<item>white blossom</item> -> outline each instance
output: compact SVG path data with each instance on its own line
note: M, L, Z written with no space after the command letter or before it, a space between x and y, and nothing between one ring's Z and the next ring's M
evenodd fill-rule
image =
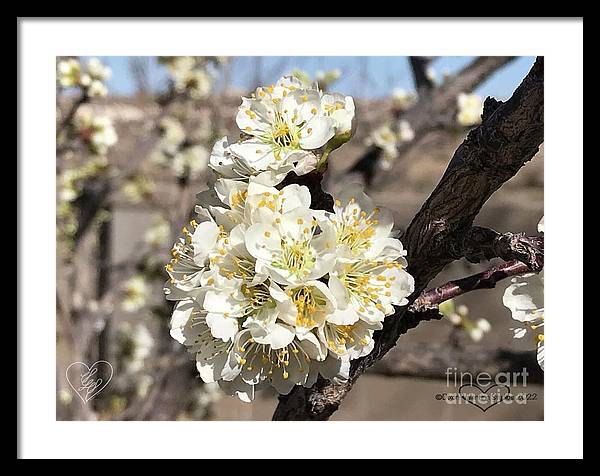
M413 140L415 136L415 132L410 124L407 120L400 120L398 123L398 137L401 142L409 142Z
M512 279L504 294L503 300L504 305L510 309L513 319L519 322L519 326L513 329L515 338L522 338L529 333L531 333L537 347L538 362L543 370L544 366L544 301L543 270L539 274L529 273Z
M70 59L59 61L57 68L57 80L59 84L63 87L74 87L80 85L82 71L80 62L77 59L71 58Z
M225 136L214 145L208 164L217 173L211 189L199 192L196 215L172 249L172 261L165 267L170 278L165 287L167 299L177 301L171 321L171 335L194 354L200 376L206 383L216 382L224 392L250 402L258 389L271 384L280 394L288 394L296 385L313 386L319 375L341 383L349 378L350 361L370 353L374 347L373 333L381 329L383 320L408 303L408 297L414 290L414 281L407 271L406 253L393 231L392 214L378 207L356 186L350 186L336 201L332 212L313 209L309 188L295 184L276 187L291 171L299 175L314 169L321 153L328 153L352 136L355 102L349 97L304 86L297 78L285 77L272 86L257 89L252 97L243 99L236 120L243 133L241 141L231 143Z
M476 125L481 122L481 116L483 112L483 100L479 95L462 93L458 95L457 100L458 111L457 118L458 123L462 126L468 127Z
M325 115L331 117L335 122L336 135L341 134L347 134L352 131L355 109L354 101L352 97L343 95L338 93L326 93L322 95L321 101Z
M329 229L335 238L335 246L338 259L336 265L329 274L329 286L335 294L339 309L343 310L344 320L336 323L341 324L351 324L359 318L368 322L382 322L385 316L394 312L393 305L401 306L407 303L406 297L414 291L414 280L405 270L407 263L405 258L406 254L401 242L392 235L393 222L392 215L388 210L377 207L358 185L350 185L334 203L334 213L326 213L327 221L321 225L326 233Z
M486 333L490 332L491 328L491 324L485 318L480 318L473 323L467 330L469 335L473 341L478 342L483 338Z
M159 125L161 137L150 156L150 160L157 165L164 167L170 167L177 177L186 177L194 180L200 177L208 168L210 153L201 143L196 143L189 138L182 123L175 117L171 116L167 116L161 119Z
M395 159L399 156L398 148L404 143L412 141L415 137L415 133L410 123L406 120L399 120L394 127L388 124L384 124L372 131L365 141L365 144L369 146L375 146L382 150L381 163L381 167L386 170L391 168Z
M173 169L178 177L188 176L192 179L198 178L207 168L210 153L201 145L196 145L182 149L173 157Z
M148 198L152 194L155 189L155 185L153 181L146 177L142 176L134 176L125 180L121 188L123 194L131 203L140 203Z
M71 202L75 200L79 197L80 191L78 185L78 181L80 178L80 172L76 169L66 169L61 175L59 180L61 186L59 192L59 196L60 200L67 202Z
M223 390L249 401L259 386L271 384L279 393L287 393L296 385L312 385L319 374L340 381L347 378L350 361L371 352L374 332L380 328L384 317L394 312L394 306L407 305L407 297L414 289L413 279L405 270L405 253L400 242L391 235L392 224L389 212L378 209L356 185L348 189L353 196L342 195L331 214L310 209L311 195L305 186L289 185L279 190L251 179L247 182L221 178L216 181L214 191L200 192L196 219L183 229L183 236L173 248L173 260L166 266L171 279L165 287L168 299L178 301L171 325L173 337L188 346L196 356L198 369L205 382L218 381Z
M437 78L437 73L435 69L433 67L429 66L428 66L425 71L427 79L433 83L435 83Z
M389 169L391 165L398 155L398 138L390 126L385 124L372 131L365 141L365 145L370 146L375 146L383 150L382 165L385 169Z
M123 284L123 291L124 297L121 303L123 309L127 312L134 312L143 308L146 304L150 294L150 290L146 280L142 275L135 275Z
M185 226L182 230L182 235L171 249L172 259L166 266L166 270L170 277L169 284L174 285L167 288L167 298L175 300L181 299L176 291L191 291L198 286L211 257L215 258L214 254L224 240L226 235L223 231L214 221L203 216L203 212L201 209L198 217L200 224L194 219L190 221L189 228Z
M294 164L290 163L276 166L269 166L261 170L254 164L249 163L248 161L232 152L229 146L230 142L227 137L223 137L216 142L212 150L209 160L209 165L217 174L220 177L243 181L247 182L252 177L256 177L257 180L267 185L275 185L281 182L290 171L294 170ZM313 161L315 165L316 163L316 157Z
M315 72L315 79L319 85L322 89L326 89L330 85L341 77L342 73L340 69L335 68L335 69L325 71L319 70Z
M155 247L159 247L165 245L169 239L170 235L170 222L163 218L159 218L154 221L151 226L144 234L144 241L150 246Z
M160 126L162 137L161 145L166 149L173 153L184 141L186 137L186 133L184 128L180 121L174 117L170 116L166 116L160 120L159 126Z
M265 170L269 167L278 168L279 164L287 164L304 160L311 155L311 151L319 148L326 144L335 134L335 122L325 112L321 104L321 96L318 90L302 89L302 84L294 78L288 77L280 80L274 85L263 88L258 88L254 97L243 99L236 118L237 125L250 139L230 145L230 152L245 160L258 170Z
M106 154L109 148L116 144L118 137L111 120L108 116L95 116L89 113L82 112L75 117L75 126L84 142L88 144L93 153L102 155Z
M155 345L155 341L147 326L141 322L133 325L126 324L123 329L127 342L128 354L126 359L128 370L132 372L138 372L143 370L146 359L150 356Z
M188 92L190 96L196 99L199 99L204 97L210 93L212 86L212 77L205 69L195 69L186 72L181 75L176 76L176 88L179 90L184 90Z
M94 80L102 82L108 80L111 76L112 71L109 67L105 65L97 58L91 58L87 64L87 74Z
M473 341L478 342L488 333L491 331L491 325L487 319L481 318L475 320L471 318L469 308L463 304L456 306L454 300L450 299L442 303L438 306L439 312L451 322L455 326L463 330Z
M246 242L249 252L257 259L257 270L265 271L277 282L283 284L296 284L320 278L329 272L335 262L335 251L333 238L325 233L317 234L318 223L314 212L307 208L300 207L283 213L275 213L272 222L262 222L251 225L246 232Z
M97 80L93 80L90 84L88 90L88 96L93 98L94 97L106 97L108 93L108 89L103 82Z
M173 313L170 324L171 329L170 333L172 337L180 343L185 345L196 358L196 366L203 381L207 383L211 383L223 379L229 381L234 380L240 373L239 363L235 360L234 343L230 341L226 341L213 337L206 321L206 313L197 301L188 298L178 302Z
M193 99L199 99L206 96L211 91L213 79L211 75L206 69L206 65L202 58L186 56L180 57L168 57L163 59L167 66L167 68L172 77L176 91L188 93Z
M58 392L58 400L59 400L61 404L65 405L65 406L70 404L71 403L73 399L73 395L71 391L67 390L68 389L61 388Z
M72 58L59 61L57 69L57 80L61 87L81 87L87 96L92 97L104 97L109 93L104 81L109 79L111 75L111 69L100 62L99 58L91 58L84 69L79 60Z
M395 88L392 92L392 100L395 106L402 110L408 110L416 104L418 97L416 92L409 92L402 88Z
M234 143L225 137L216 143L211 154L210 165L219 176L239 180L247 180L251 177L258 176L260 182L269 185L277 185L293 169L299 176L316 169L320 152L335 137L339 138L331 148L337 147L350 138L354 116L354 103L352 98L335 93L330 94L306 85L296 77L283 77L273 85L257 88L250 98L243 98L236 117L236 122L242 133L242 139Z

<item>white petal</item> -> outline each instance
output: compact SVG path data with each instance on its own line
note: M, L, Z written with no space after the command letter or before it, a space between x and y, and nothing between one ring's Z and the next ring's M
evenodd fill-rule
M335 134L335 124L332 118L328 117L315 117L308 122L308 124L302 129L302 136L300 140L301 148L310 150L319 148L326 144Z
M343 310L339 309L335 310L327 316L327 322L329 322L338 325L349 325L353 324L359 320L359 316L354 309L349 307Z
M350 301L350 296L348 291L346 287L342 281L338 277L334 275L330 275L328 282L329 289L334 297L338 308L344 310L348 308Z
M309 173L315 169L318 162L317 157L312 153L305 151L301 153L296 153L291 157L287 159L295 163L294 172L299 176L304 175Z
M283 348L290 344L294 340L295 332L289 326L277 323L271 323L264 327L251 327L250 329L253 337L256 343L268 345L275 350Z
M218 384L225 393L229 395L233 395L237 396L240 400L244 402L249 403L254 399L255 391L255 386L247 383L238 377L238 378L232 381L227 381L219 380Z
M543 282L538 275L529 272L528 274L518 277L512 279L511 284L507 288L503 297L503 304L511 310L513 319L523 322L533 320L540 317L540 312L544 307L544 295Z
M414 291L415 287L414 277L403 269L397 268L393 268L383 273L386 277L396 277L393 281L390 290L392 294L391 299L392 304L399 306L403 306L409 303L407 299Z
M285 178L287 174L293 170L293 164L286 164L282 166L281 165L276 169L269 169L258 174L254 179L258 182L268 185L274 186L282 182Z
M220 353L215 358L208 360L201 358L200 354L197 355L196 364L197 369L202 380L207 383L212 383L221 380L221 372L226 363L227 357L227 353Z
M301 208L297 208L282 215L280 228L283 235L296 241L303 241L306 237L305 229L311 229L311 223L313 219L313 214L309 209Z
M273 110L273 106L267 101L263 101L247 98L243 98L236 117L236 122L240 130L252 135L260 134L262 132L268 130Z
M335 265L336 261L336 256L334 252L323 254L318 255L311 271L307 279L314 280L318 279L324 276L332 270Z
M250 140L239 143L235 143L230 146L229 149L231 153L244 160L252 167L257 170L265 170L270 166L275 165L277 161L274 154L273 148L269 145L256 140Z
M324 344L320 341L316 335L310 332L297 336L300 345L309 358L313 360L322 361L326 358L327 354L327 349Z
M194 261L200 266L204 265L205 260L208 256L209 252L213 250L216 244L219 233L219 229L216 223L210 221L206 221L199 224L194 231L192 239L192 243L194 250Z
M226 317L222 314L218 313L211 313L209 312L206 317L206 321L211 330L211 334L215 337L227 342L234 338L239 329L238 320L234 317Z
M282 214L299 207L306 208L310 208L311 202L311 195L309 190L306 186L302 186L295 184L291 184L281 189L281 197L285 199L285 200L282 206Z
M170 322L170 335L177 341L182 344L185 344L186 340L183 330L190 318L193 310L197 306L190 300L178 302L174 309Z
M279 234L279 231L272 226L260 223L249 226L246 232L245 241L248 252L257 259L263 259L269 262L272 258L272 252L279 250L281 247L281 238Z
M214 190L218 196L219 200L230 207L232 207L232 197L237 196L245 191L248 187L247 183L230 179L224 179L222 178L215 181ZM204 204L206 202L200 202Z
M544 342L542 341L538 343L537 352L537 361L543 371L544 369Z

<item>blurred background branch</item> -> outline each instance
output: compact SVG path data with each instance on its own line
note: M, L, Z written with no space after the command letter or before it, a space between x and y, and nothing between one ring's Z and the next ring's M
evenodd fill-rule
M387 183L392 182L397 174L402 173L400 169L403 158L414 147L418 146L431 132L441 128L462 128L477 125L480 119L478 116L472 123L461 123L456 119L459 107L457 100L460 94L470 93L497 71L515 59L515 57L482 57L478 58L454 75L445 79L440 85L436 85L427 72L428 65L432 62L430 57L410 57L413 79L418 93L411 102L402 96L398 99L398 103L393 108L393 120L390 127L394 135L398 135L401 123L408 124L412 132L407 140L398 137L391 141L375 142L355 163L350 171L360 174L367 186L383 186ZM391 164L385 165L386 146L391 147L392 151L386 153L391 156Z
M484 372L490 375L521 373L526 370L528 384L539 384L544 382L544 373L537 364L535 353L531 352L496 349L490 350L488 346L474 344L464 347L440 343L407 343L393 348L385 358L376 363L368 372L389 376L406 376L429 379L449 380L449 369L471 375L477 375Z

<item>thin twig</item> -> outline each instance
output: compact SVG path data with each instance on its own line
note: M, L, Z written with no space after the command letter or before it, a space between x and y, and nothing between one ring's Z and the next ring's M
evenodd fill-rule
M532 271L527 264L517 261L509 261L493 267L491 269L460 279L451 281L441 286L422 292L408 309L413 312L420 312L426 310L435 309L439 304L472 291L484 289L492 289L500 280L530 272Z

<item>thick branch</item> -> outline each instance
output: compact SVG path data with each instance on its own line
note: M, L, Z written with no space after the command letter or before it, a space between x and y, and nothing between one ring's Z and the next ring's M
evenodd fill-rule
M455 153L443 177L408 228L403 240L408 252L411 273L415 278L415 292L412 299L416 298L432 279L448 264L455 259L455 250L484 204L499 187L516 174L519 169L534 156L543 140L543 86L544 62L541 56L507 103L487 99L482 124L471 132ZM409 329L420 322L420 316L409 312L404 307L385 319L383 330L375 334L375 347L369 355L353 361L348 382L339 385L321 379L310 389L295 387L289 395L280 397L280 402L273 418L279 419L323 420L328 418L337 408L358 377L368 368L383 357L396 343L397 339Z
M501 234L491 229L474 226L465 232L461 239L456 243L458 247L454 252L454 258L459 259L464 256L470 263L478 263L484 260L490 260L494 258L500 258L506 261L517 260L526 264L534 271L539 271L543 267L544 259L544 241L543 236L528 236L524 233L513 234L509 232Z
M449 263L456 258L456 250L462 247L463 238L486 201L527 162L537 153L543 140L543 58L539 58L509 101L504 103L488 98L485 103L482 124L471 131L465 140L456 151L443 177L408 228L403 240L412 257L412 269L418 285L423 287Z
M543 383L544 375L537 362L536 352L530 351L515 351L504 349L490 350L488 346L479 344L459 347L442 343L429 344L425 343L405 343L401 346L397 346L388 353L385 358L376 363L368 372L390 376L406 376L433 379L447 380L447 369L457 369L457 372L464 372L476 376L484 371L493 376L502 373L510 373L527 371L527 383Z

